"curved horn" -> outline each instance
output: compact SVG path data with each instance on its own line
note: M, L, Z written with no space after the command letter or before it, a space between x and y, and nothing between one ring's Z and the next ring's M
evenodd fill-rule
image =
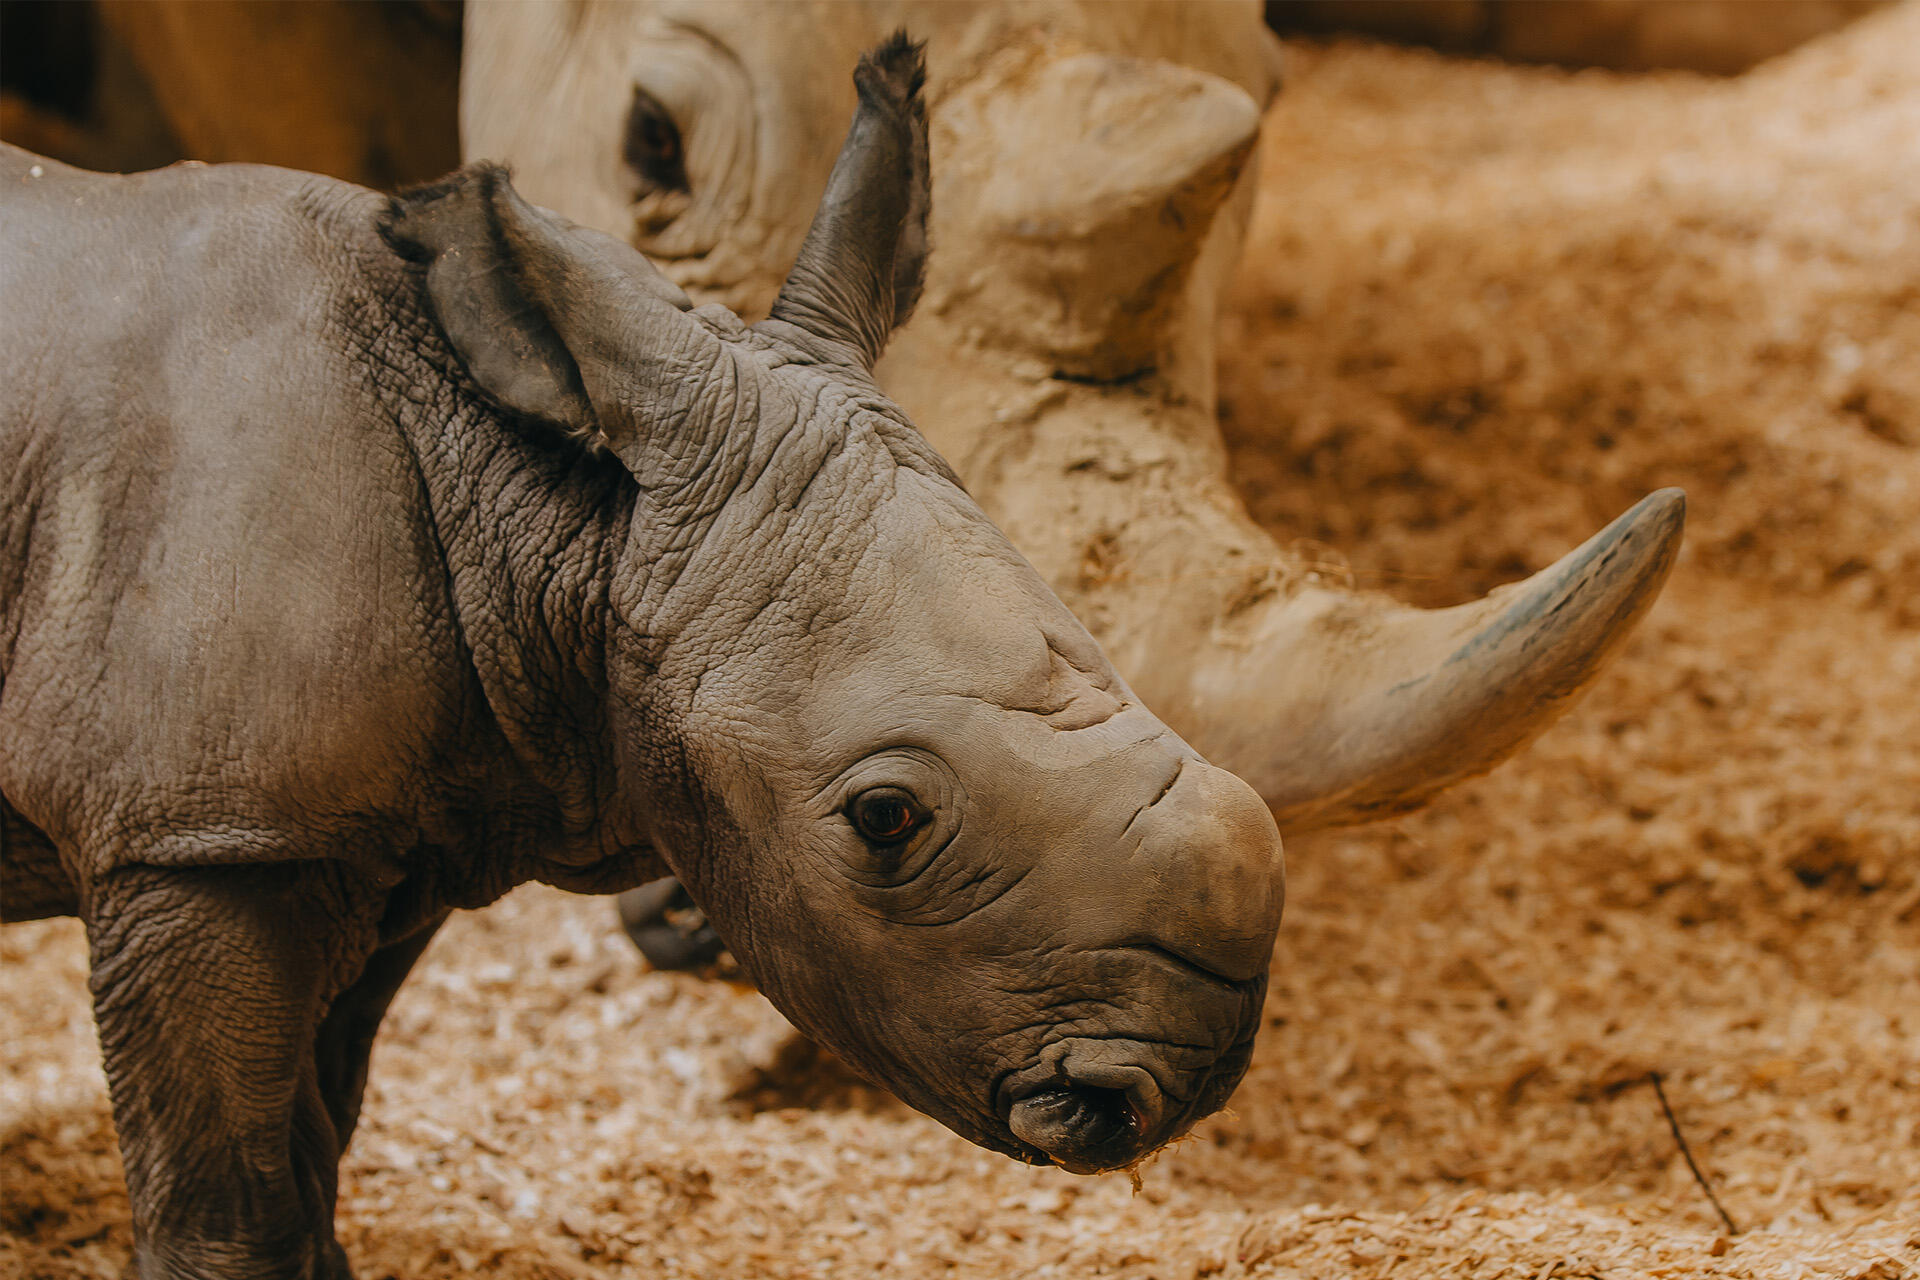
M925 78L923 47L901 31L862 58L854 75L860 103L800 253L771 311L771 319L788 322L813 334L852 346L864 368L872 369L893 329L907 318L918 298L924 272L929 185L925 104L921 94Z
M1185 706L1163 712L1209 758L1249 780L1271 805L1283 833L1356 823L1413 809L1449 785L1490 770L1550 725L1592 681L1654 601L1676 557L1684 523L1685 495L1672 487L1650 495L1572 552L1533 577L1456 608L1423 611L1376 598L1315 589L1280 600L1253 628L1248 650L1210 654L1192 675Z
M938 121L944 179L936 233L947 246L928 284L936 305L890 351L879 379L965 479L974 497L1096 635L1143 701L1206 756L1256 786L1286 834L1413 809L1450 784L1489 770L1547 727L1594 678L1656 596L1680 540L1685 501L1676 489L1655 494L1541 575L1454 610L1417 610L1376 594L1318 585L1310 570L1251 521L1228 479L1212 402L1212 308L1243 230L1255 106L1238 87L1187 67L1040 49L998 65L942 100ZM1154 376L1128 384L1106 380L1145 366ZM1067 377L1035 375L1035 354Z

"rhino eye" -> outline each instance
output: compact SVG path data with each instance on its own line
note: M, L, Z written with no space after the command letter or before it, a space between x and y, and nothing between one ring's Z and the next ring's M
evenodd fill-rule
M855 829L865 840L884 845L899 843L924 824L929 815L922 805L910 793L895 787L880 787L861 793L847 806L847 816Z
M652 189L685 193L690 190L686 172L681 133L671 115L659 101L643 89L636 87L629 111L623 147L623 157L627 165Z

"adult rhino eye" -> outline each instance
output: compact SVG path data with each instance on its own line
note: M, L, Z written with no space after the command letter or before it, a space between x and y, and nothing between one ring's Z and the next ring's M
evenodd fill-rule
M636 87L629 112L623 147L623 157L627 165L653 190L685 193L689 191L681 133L671 115L659 101L643 89Z
M910 794L898 788L880 787L861 793L848 805L847 814L850 822L863 838L877 844L894 844L903 840L924 823L929 815L921 804Z

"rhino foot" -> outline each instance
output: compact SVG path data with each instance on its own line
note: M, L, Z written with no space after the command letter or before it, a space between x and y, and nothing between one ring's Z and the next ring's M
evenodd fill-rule
M618 895L617 906L622 928L654 969L666 971L713 971L721 967L727 946L678 880L667 876Z

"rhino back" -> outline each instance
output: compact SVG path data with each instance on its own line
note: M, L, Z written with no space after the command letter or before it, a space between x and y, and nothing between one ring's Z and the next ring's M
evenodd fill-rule
M125 178L86 174L9 149L0 155L0 310L9 331L0 348L0 450L7 458L0 570L0 793L58 846L155 861L274 858L309 832L337 841L341 833L407 824L412 788L472 698L416 464L372 388L372 365L407 359L388 334L356 332L342 317L377 314L378 264L390 257L373 230L380 196L306 175L256 167L179 168Z

